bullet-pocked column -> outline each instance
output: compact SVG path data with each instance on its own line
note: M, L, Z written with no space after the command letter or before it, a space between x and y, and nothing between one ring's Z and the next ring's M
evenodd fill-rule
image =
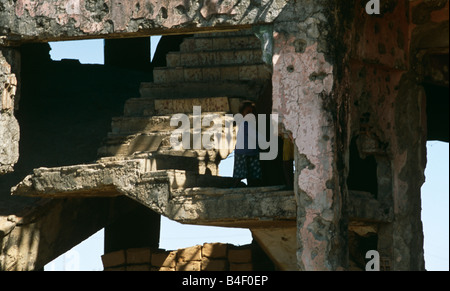
M333 64L328 61L325 35L328 25L325 14L319 13L308 15L302 7L293 7L293 14L304 21L293 21L279 22L274 24L273 86L273 111L279 113L286 129L292 132L296 149L296 173L295 192L297 204L297 265L300 270L339 270L346 264L346 250L339 244L345 243L344 234L341 230L342 204L336 167L335 132L332 115L333 102L331 93L333 86Z

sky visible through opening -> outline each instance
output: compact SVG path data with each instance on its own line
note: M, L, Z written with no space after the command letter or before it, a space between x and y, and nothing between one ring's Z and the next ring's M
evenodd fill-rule
M449 271L449 150L448 143L433 141L428 141L427 146L427 156L426 181L422 188L422 219L424 231L425 268L430 271L440 270ZM251 234L249 230L245 229L182 225L162 217L161 222L161 233L160 248L171 250L192 246L206 242L225 242L240 245L251 243ZM103 252L103 229L69 251L45 266L44 270L83 270L88 271L95 270L99 271L103 270L101 259ZM83 64L103 64L103 40L85 40L81 41L55 42L50 44L52 49L50 53L53 60L70 59L77 59ZM221 176L232 176L233 159L229 158L221 162L219 166L219 172ZM160 37L151 36L151 52L152 58Z

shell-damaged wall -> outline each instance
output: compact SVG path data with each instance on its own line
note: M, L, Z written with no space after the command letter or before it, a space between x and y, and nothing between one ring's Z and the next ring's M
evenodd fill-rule
M191 32L195 30L215 30L232 26L246 26L258 23L272 23L282 10L288 1L284 0L271 1L229 0L225 1L209 0L198 1L190 0L165 0L161 1L149 0L131 0L127 1L111 0L94 1L90 0L54 0L46 1L24 0L4 0L0 5L0 34L7 34L9 40L57 40L74 38L128 36L148 34L164 34L172 32L180 33L184 31Z
M424 36L423 27L440 28L445 34L448 30L448 1L382 1L380 15L368 15L365 9L366 1L355 1L355 6L338 2L333 8L329 1L314 1L314 7L294 4L293 14L281 14L274 26L273 87L273 110L279 113L287 130L292 132L296 146L296 195L298 207L297 230L297 263L300 270L335 270L352 266L359 260L359 269L364 269L364 253L357 254L358 241L353 237L373 238L372 245L384 260L386 270L424 270L420 190L424 180L424 171L426 164L426 130L425 95L418 70L421 61L416 59L417 44ZM367 191L369 200L375 200L386 214L385 218L373 216L369 219L352 215L353 209L348 209L350 192ZM362 183L374 184L373 189L359 188L349 181L357 172ZM442 38L448 54L448 33L447 36L435 35L426 39ZM351 163L354 159L374 163L369 167ZM356 153L350 150L352 143L356 144ZM416 31L422 32L420 40Z
M17 83L17 78L14 72L18 65L18 58L14 50L1 49L0 52L0 175L12 171L14 164L18 161L19 155L18 149L19 137L19 125L14 115L14 110L16 106Z
M346 159L360 158L366 160L372 159L376 163L373 174L363 168L353 168L347 163L346 176L355 171L364 172L363 176L373 175L377 183L373 194L394 213L391 223L379 223L374 226L378 242L377 249L382 257L388 258L391 270L424 270L422 225L420 217L421 206L420 199L420 189L424 180L424 175L426 148L426 128L424 111L425 97L421 88L415 80L415 72L410 69L410 16L409 7L405 1L384 1L380 17L369 16L361 10L355 12L352 27L353 35L347 34L346 39L351 45L342 62L339 93L347 117L346 128L342 128L342 143L346 149ZM349 149L353 141L357 144L357 151L352 153ZM347 184L347 190L362 190L350 188L354 185Z
M272 108L294 138L296 162L297 242L297 265L300 270L335 270L348 269L351 263L360 259L364 262L364 253L354 252L355 235L375 237L375 246L392 270L424 270L423 235L420 217L420 188L424 180L426 130L425 95L416 69L420 66L417 57L416 47L428 43L423 28L431 22L431 30L443 24L448 29L448 1L413 1L391 0L382 1L380 15L368 15L365 10L366 1L356 1L351 5L346 1L313 0L293 1L214 1L152 1L148 0L118 1L7 0L0 3L0 34L7 36L5 44L24 41L42 41L100 37L143 36L154 34L195 32L244 27L271 23L273 43ZM375 203L384 210L377 218L380 209L368 208L364 214L348 207L353 191L362 191L365 201ZM375 187L370 189L354 187L352 174L356 172L362 174L355 180L374 181ZM352 165L353 159L374 162L371 169ZM440 11L447 11L447 16L443 19L435 17L445 15ZM356 144L356 151L351 150L352 143Z

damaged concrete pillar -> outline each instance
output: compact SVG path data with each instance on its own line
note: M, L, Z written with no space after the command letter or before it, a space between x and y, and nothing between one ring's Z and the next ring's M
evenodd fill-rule
M326 2L314 1L314 7L308 7L295 3L282 15L274 25L273 86L273 111L279 114L286 129L292 133L296 149L296 174L295 192L297 204L297 265L300 270L339 270L346 262L345 234L341 227L343 202L340 194L338 178L336 173L335 132L332 115L333 99L331 93L333 86L333 64L329 57L331 53L326 38L332 27Z
M15 102L17 91L17 76L12 72L21 66L19 64L20 60L19 53L15 50L12 49L0 48L0 175L12 171L14 164L18 161L19 155L19 125L14 115Z

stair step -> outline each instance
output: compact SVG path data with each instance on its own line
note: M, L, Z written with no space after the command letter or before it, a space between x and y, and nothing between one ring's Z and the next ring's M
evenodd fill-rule
M233 65L209 67L177 67L173 68L165 67L155 68L153 72L154 76L154 83L168 83L191 82L214 81L223 81L227 80L236 81L267 80L271 79L271 73L269 69L266 65L261 63L262 64L242 65Z
M201 174L219 175L219 170L218 165L220 161L228 156L231 151L223 150L189 149L172 149L170 143L170 134L152 133L154 134L140 134L128 136L122 136L118 135L109 137L98 151L98 156L103 158L107 157L116 159L122 157L132 157L137 155L150 154L158 158L150 165L152 170L173 169L177 169L195 171Z
M152 153L157 152L160 154L174 155L179 156L201 157L208 156L208 161L211 161L211 157L214 157L213 161L220 156L221 159L226 158L233 150L234 141L232 139L228 148L218 150L214 149L206 149L203 147L200 149L193 149L173 148L171 142L171 136L172 132L169 131L161 132L129 134L109 134L98 151L98 155L101 157L122 156L127 156L134 155L138 153ZM191 131L190 135L191 147L192 147L193 136Z
M250 81L213 81L189 83L164 83L158 84L145 82L141 83L140 90L140 94L141 98L164 99L177 99L210 97L222 97L225 93L227 97L245 97L245 99L256 101L263 91L264 90L265 82L261 80L252 80Z
M141 159L145 159L146 162L145 167L145 172L153 172L163 170L180 170L189 171L194 173L199 171L199 157L191 155L190 156L176 155L172 155L169 153L162 154L157 152L152 153L140 154L126 157L124 156L104 157L99 159L98 162L102 163L106 163L114 161L119 161L138 158Z
M124 116L129 117L139 117L161 115L166 115L180 113L193 113L193 106L201 106L202 111L209 112L230 112L234 114L238 112L239 104L243 100L239 98L217 97L205 97L201 98L166 99L133 98L129 99L125 102L124 112Z
M214 97L212 98L199 98L177 99L156 99L154 105L156 114L162 114L185 113L193 113L193 106L200 106L202 111L207 112L224 112L228 113L234 111L239 108L240 99L235 98L221 97Z
M244 35L227 35L222 33L218 33L216 37L209 34L199 34L191 38L187 38L181 43L180 47L180 51L183 52L206 51L219 50L248 49L261 49L261 42L256 36L252 34Z
M129 116L113 117L111 126L112 130L111 135L121 134L154 133L160 133L171 132L177 128L177 126L171 126L170 123L174 115L160 115L158 116L147 117L145 116ZM202 119L206 117L211 117L214 122L218 123L222 122L226 119L225 112L202 112L201 117ZM186 114L192 127L194 114L190 114ZM202 126L202 128L208 128L206 127Z
M129 156L141 152L157 152L163 143L167 143L170 145L170 132L159 132L157 133L153 133L139 134L129 135L109 134L107 138L104 140L103 145L99 148L98 153L99 157L120 156Z
M262 51L259 49L241 49L239 50L233 49L227 50L204 51L184 52L174 52L168 53L166 57L167 63L167 67L181 67L179 66L188 67L204 66L223 65L235 65L250 64L261 63L262 57Z

